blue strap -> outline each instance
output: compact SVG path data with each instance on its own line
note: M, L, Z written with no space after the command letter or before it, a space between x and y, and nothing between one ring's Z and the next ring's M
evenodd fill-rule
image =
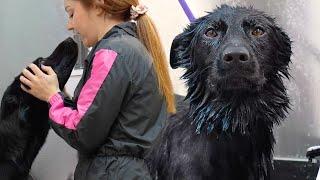
M184 11L188 18L190 22L192 22L196 19L195 18L193 14L190 9L185 0L179 0L179 2Z

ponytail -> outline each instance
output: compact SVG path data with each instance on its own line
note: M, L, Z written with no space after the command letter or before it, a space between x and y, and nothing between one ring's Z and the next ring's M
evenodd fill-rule
M137 20L137 30L138 36L140 40L145 46L149 52L152 57L153 61L154 68L157 75L159 89L165 98L167 106L167 111L170 113L175 113L176 111L175 104L175 100L174 96L172 83L169 74L168 68L168 64L165 53L155 26L151 19L146 15L141 15Z

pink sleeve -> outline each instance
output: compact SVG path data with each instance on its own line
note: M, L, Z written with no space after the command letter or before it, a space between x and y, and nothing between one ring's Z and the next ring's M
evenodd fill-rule
M111 68L118 54L114 51L105 49L101 49L95 53L95 56L93 60L91 75L83 87L80 93L77 103L77 108L74 110L68 107L64 107L64 103L62 98L59 92L50 98L49 102L51 106L49 111L49 115L50 119L56 123L64 126L69 129L75 130L77 126L91 105L95 98L101 86L108 75Z

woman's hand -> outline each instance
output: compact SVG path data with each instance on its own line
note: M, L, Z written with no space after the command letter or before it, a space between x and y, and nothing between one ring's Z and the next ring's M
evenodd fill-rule
M29 67L33 72L32 74L28 69L25 68L22 72L23 76L20 76L21 86L22 89L26 92L41 100L48 102L51 96L52 96L58 92L60 92L58 79L56 74L50 66L47 66L41 65L41 69L47 73L48 74L46 74L39 69L35 64L30 64ZM26 86L30 87L30 89L29 90Z

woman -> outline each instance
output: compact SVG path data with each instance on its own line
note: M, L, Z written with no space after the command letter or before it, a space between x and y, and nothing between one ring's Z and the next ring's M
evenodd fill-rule
M93 48L84 62L85 66L82 77L75 91L73 100L68 99L59 89L56 75L50 67L42 66L43 73L35 64L28 65L34 73L24 69L20 78L23 90L40 99L50 104L49 114L52 126L56 133L79 152L79 160L75 173L75 180L120 179L151 179L143 160L143 155L157 136L167 116L167 112L174 113L175 109L172 85L168 74L167 63L163 49L160 43L159 37L152 22L146 14L147 8L139 4L138 0L65 0L65 8L69 16L67 29L78 32L85 46ZM23 85L30 86L29 90Z

